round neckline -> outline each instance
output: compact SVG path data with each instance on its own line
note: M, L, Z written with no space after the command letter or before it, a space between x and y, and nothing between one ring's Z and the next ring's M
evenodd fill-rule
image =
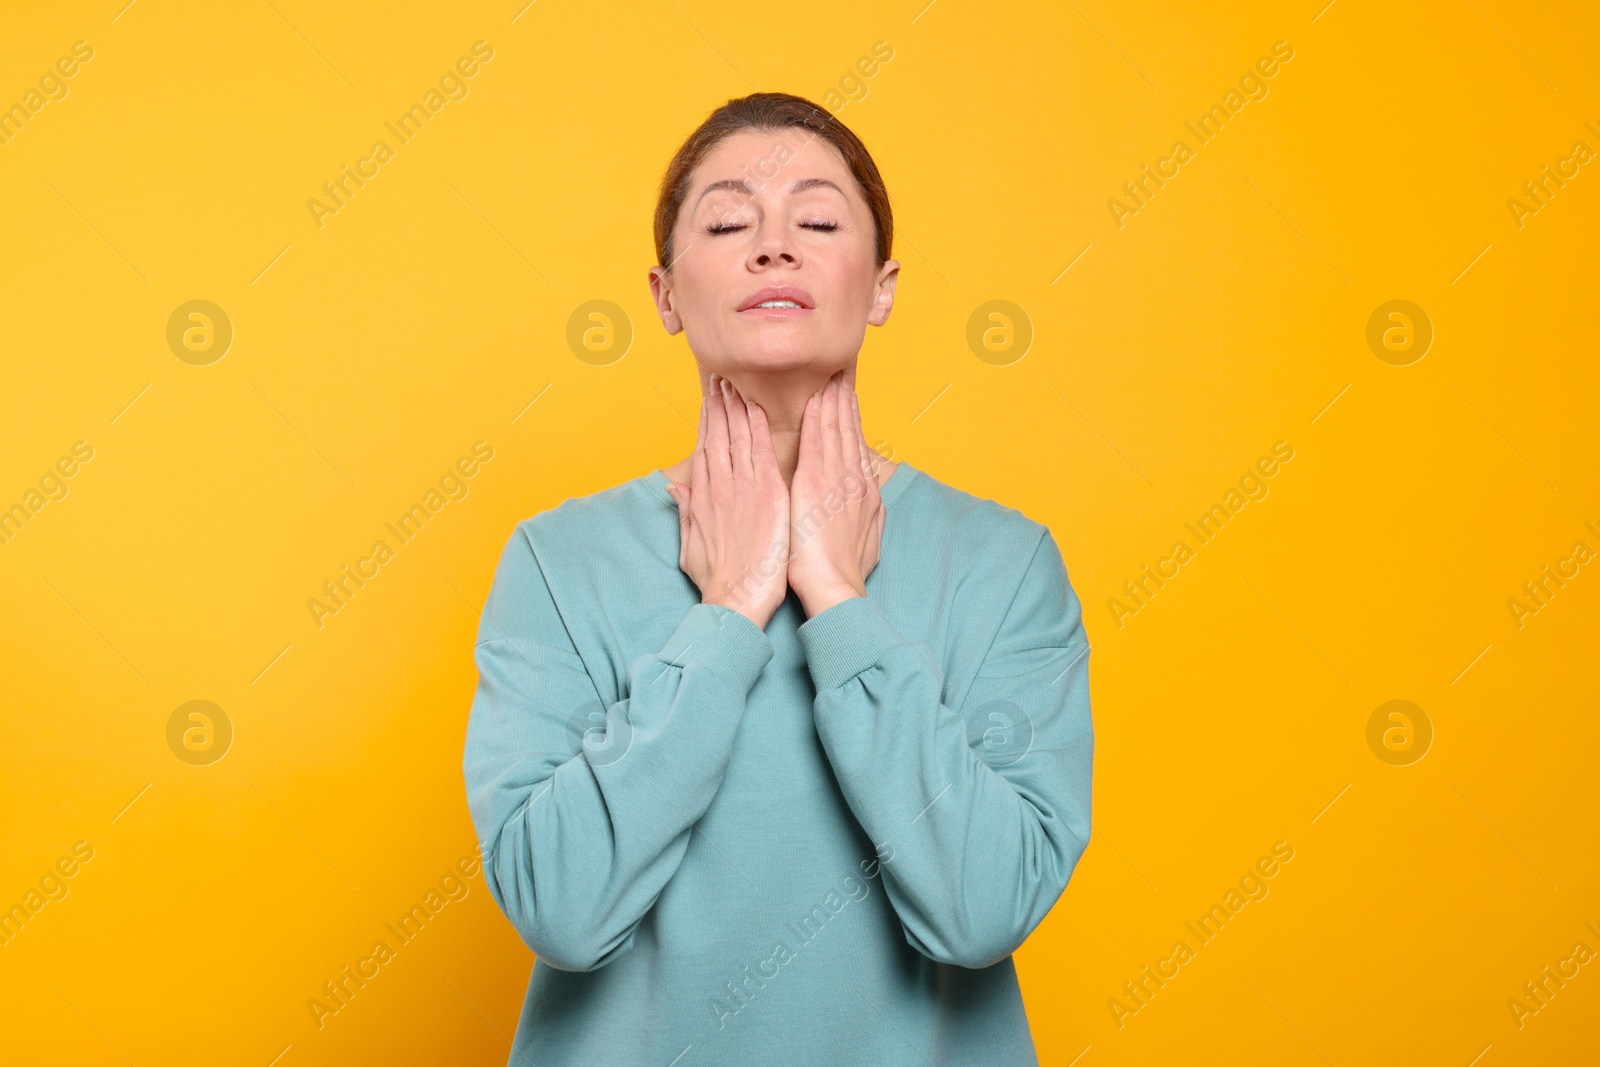
M905 461L901 459L887 480L880 487L880 498L886 509L903 490L918 471ZM670 505L677 507L667 488L672 482L661 469L654 469L644 476L644 482L661 499Z

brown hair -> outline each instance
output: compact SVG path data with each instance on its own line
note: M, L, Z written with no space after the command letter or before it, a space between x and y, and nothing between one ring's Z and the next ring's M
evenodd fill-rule
M673 253L672 232L689 190L689 182L695 168L716 144L732 134L748 129L776 131L791 128L803 128L837 148L855 178L871 210L875 226L875 252L878 267L890 257L893 231L892 216L887 188L870 154L857 136L836 117L805 98L778 92L759 92L729 101L712 112L681 146L662 177L654 219L654 238L658 264L670 269Z

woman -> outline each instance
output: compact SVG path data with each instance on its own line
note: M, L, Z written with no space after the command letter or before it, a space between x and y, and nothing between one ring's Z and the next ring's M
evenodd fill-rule
M675 464L522 520L501 557L475 648L480 678L468 725L464 769L490 893L537 956L511 1059L529 1065L1036 1064L1011 954L1052 908L1088 842L1092 745L1082 613L1050 531L1017 511L957 490L906 463L884 464L864 440L853 381L866 325L887 321L897 278L888 195L860 140L822 108L788 94L758 93L719 107L680 149L661 184L650 285L666 330L686 333L704 392L694 453Z

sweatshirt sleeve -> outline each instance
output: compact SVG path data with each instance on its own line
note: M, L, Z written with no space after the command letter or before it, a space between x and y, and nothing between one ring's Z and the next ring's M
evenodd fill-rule
M466 730L464 773L471 815L484 853L484 875L490 893L528 946L548 965L573 972L601 968L630 948L637 927L684 858L694 823L706 812L724 776L748 694L774 651L766 633L738 611L708 604L693 604L660 648L631 661L624 698L606 707L567 630L533 547L530 522L520 523L501 556L474 649L479 678Z
M846 599L807 620L798 630L817 692L814 708L816 730L850 808L877 847L884 887L911 945L935 961L970 968L989 967L1017 949L1058 900L1089 841L1093 743L1087 671L1088 646L1081 611L1054 539L1046 528L969 691L957 708L941 702L944 678L923 647L907 641L868 596Z

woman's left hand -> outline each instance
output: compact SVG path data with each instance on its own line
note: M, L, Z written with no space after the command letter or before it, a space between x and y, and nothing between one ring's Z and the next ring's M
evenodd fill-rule
M866 595L865 580L878 562L885 514L875 474L877 458L864 440L855 390L845 384L841 370L807 401L802 420L797 466L790 484L790 555L786 576L810 618L843 600Z

